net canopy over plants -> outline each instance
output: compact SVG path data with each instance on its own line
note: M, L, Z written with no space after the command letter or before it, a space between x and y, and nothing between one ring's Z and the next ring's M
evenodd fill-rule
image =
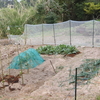
M10 64L8 68L11 69L26 69L33 68L41 64L45 61L39 54L35 49L34 49L31 48L27 50L21 53L13 59L11 64Z

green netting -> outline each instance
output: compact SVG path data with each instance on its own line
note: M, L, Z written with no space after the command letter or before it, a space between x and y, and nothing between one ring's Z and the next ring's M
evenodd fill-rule
M26 69L33 68L41 64L45 61L35 49L34 49L31 48L27 50L19 54L18 56L14 57L14 59L13 59L11 64L10 64L8 68L11 69Z

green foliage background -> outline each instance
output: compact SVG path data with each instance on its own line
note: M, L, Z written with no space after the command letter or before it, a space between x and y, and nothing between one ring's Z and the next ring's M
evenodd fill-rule
M24 30L24 25L27 24L33 24L50 23L48 24L54 23L66 21L71 19L72 20L77 20L81 21L86 20L90 20L94 18L98 20L100 19L100 5L99 0L65 0L61 1L63 0L21 0L21 2L17 2L17 0L14 0L14 7L13 9L9 8L7 8L4 6L2 6L0 5L0 13L0 33L1 37L5 37L8 35L6 34L11 34L18 35L23 34ZM0 1L0 4L4 5L3 4L5 3ZM10 28L10 30L7 30L8 25Z

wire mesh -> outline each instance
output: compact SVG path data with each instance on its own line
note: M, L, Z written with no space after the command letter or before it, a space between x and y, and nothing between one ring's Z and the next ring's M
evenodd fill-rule
M20 42L20 44L24 44L26 43L28 45L46 44L55 44L55 43L59 45L60 44L72 45L79 46L100 46L99 31L100 31L99 24L100 26L100 21L93 20L87 21L76 21L70 20L68 21L59 23L51 24L43 24L35 25L25 24L24 30L24 34L22 35L16 36L18 35L9 35L8 38L16 42Z
M10 64L8 68L11 69L22 69L20 68L24 69L28 69L33 68L43 63L44 61L44 60L35 49L34 49L31 48L27 50L19 54L18 56L14 57L14 59L13 59L11 64Z

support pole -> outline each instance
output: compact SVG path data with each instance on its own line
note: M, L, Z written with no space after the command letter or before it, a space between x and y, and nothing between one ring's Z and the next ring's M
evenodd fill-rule
M27 73L29 73L29 67L28 63L26 64L27 68ZM28 59L28 55L29 56L26 52L26 59ZM31 63L31 62L30 61L30 63Z
M93 31L92 42L92 47L94 47L94 19L93 21Z
M44 34L43 23L42 26L42 46L44 43Z
M71 37L72 39L71 34L71 20L69 20L69 28L70 40L70 45L72 45L72 42Z
M53 65L51 59L50 61L51 65L56 75L56 72Z
M5 77L4 76L2 63L2 58L1 47L0 48L0 63L1 69L2 79ZM4 81L3 79L2 81L3 85L4 88Z
M27 24L25 24L25 30L26 28L24 35L25 33L24 37L25 35L25 46L27 42Z
M30 40L30 45L32 45L31 38Z
M8 53L7 60L7 65L9 65L9 57L10 59L9 52L10 54L9 49L9 45L7 49ZM10 67L9 69L9 76L10 74Z
M54 43L56 47L56 43L55 32L55 28L53 23L53 29L54 39Z
M75 100L77 100L77 67L75 70Z

